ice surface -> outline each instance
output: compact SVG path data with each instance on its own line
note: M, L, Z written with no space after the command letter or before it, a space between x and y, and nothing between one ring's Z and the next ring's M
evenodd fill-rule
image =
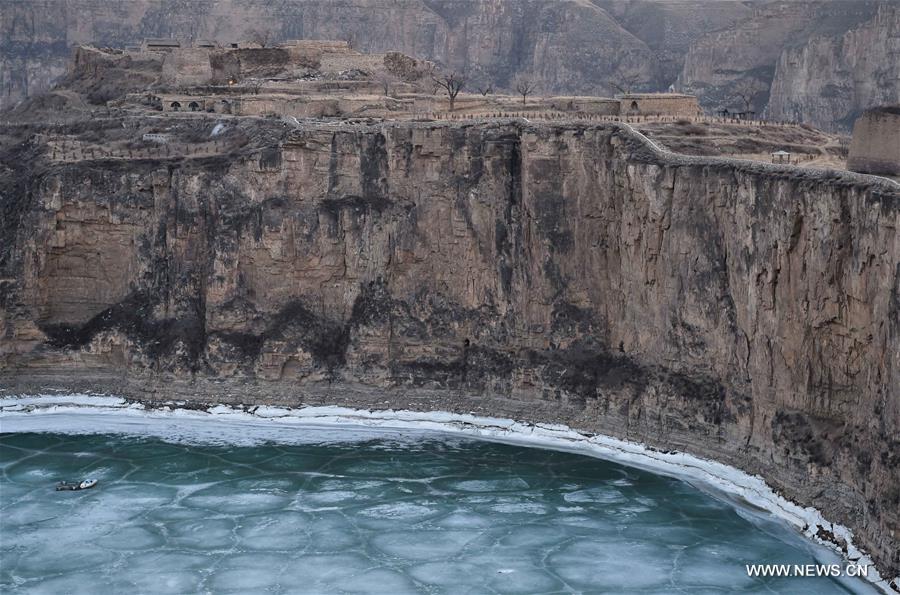
M0 434L0 453L4 458L0 481L0 590L27 593L96 592L183 593L360 593L711 592L741 588L748 592L841 592L843 586L831 580L751 580L744 571L746 561L813 563L823 552L771 517L736 513L734 507L678 480L575 454L445 437L428 432L401 436L393 431L349 431L345 442L336 428L305 428L302 440L271 443L185 440L191 429L182 427L167 443L143 427L138 435ZM76 479L86 472L102 475L99 487L83 492L54 492L52 486L57 479ZM273 409L266 424L288 423ZM867 584L855 580L852 590L864 593ZM33 413L34 417L53 418L58 413Z
M489 492L494 493L508 491L518 492L529 488L528 484L521 478L509 478L511 479L487 480L467 480L452 482L449 487L464 492Z
M579 504L588 503L615 504L624 502L627 500L621 492L614 488L605 486L595 488L570 492L564 494L564 498L566 502Z
M600 583L610 591L663 589L670 586L670 578L676 551L653 543L618 539L613 536L598 537L581 540L568 544L549 557L549 561L559 576L569 584L578 589L589 589ZM743 569L737 565L737 570Z
M419 530L414 532L404 531L381 533L375 536L372 542L377 548L392 557L414 560L444 559L458 555L469 543L475 540L481 535L477 532Z
M278 512L246 517L238 524L237 535L242 546L249 549L264 550L297 551L306 548L311 541L307 532L310 520L310 516L297 512Z
M379 568L366 571L358 575L344 576L332 583L338 589L344 592L357 593L381 593L393 595L414 594L418 592L413 582L404 574L390 569Z

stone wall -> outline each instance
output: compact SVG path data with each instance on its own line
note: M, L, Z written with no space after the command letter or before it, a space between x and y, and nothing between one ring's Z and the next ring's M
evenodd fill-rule
M560 96L562 97L536 98L541 106L551 111L570 112L576 112L600 115L620 115L620 100L599 97L579 96L570 96L572 97Z
M178 112L207 111L207 109L213 109L217 99L212 97L189 95L161 94L159 97L164 112ZM190 104L196 104L197 109L192 109Z
M385 96L290 96L248 95L235 102L232 113L247 116L260 116L275 115L302 118L366 116L367 117L390 117L391 115L412 113L414 109L414 101L410 99L398 99Z
M361 70L369 73L373 73L384 70L384 54L335 53L323 53L320 57L320 70L324 73L332 74L355 69Z
M349 42L344 40L295 39L294 39L288 40L281 44L281 47L292 48L303 51L319 53L328 52L347 53L352 52Z
M900 106L886 106L868 110L857 120L854 126L848 161L848 170L881 175L900 176Z
M694 117L701 113L697 98L691 95L669 94L625 94L620 99L620 114L666 115L690 117Z
M203 48L186 48L173 50L166 54L162 67L162 79L164 83L181 86L201 85L211 83L213 76L213 72L210 61L210 50Z

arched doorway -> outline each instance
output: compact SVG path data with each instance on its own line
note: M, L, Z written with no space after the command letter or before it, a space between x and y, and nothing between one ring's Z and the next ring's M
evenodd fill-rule
M180 111L181 107L181 106L180 102L176 101L174 101L170 104L170 108L174 111Z
M191 101L188 106L190 111L194 112L199 111L200 107L198 103L195 101Z
M637 101L632 101L630 107L631 111L636 113L640 111Z

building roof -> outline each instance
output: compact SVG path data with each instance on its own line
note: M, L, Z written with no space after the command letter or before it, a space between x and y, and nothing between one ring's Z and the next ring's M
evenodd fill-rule
M786 156L791 154L792 153L783 150L779 150L772 153L773 156Z
M639 99L662 98L695 98L695 96L686 94L676 93L667 93L629 93L621 95L621 99Z
M179 40L170 38L148 38L144 40L144 44L151 46L176 47L180 47L181 43Z
M867 109L865 113L881 114L900 115L900 105L885 105L883 106L879 106Z

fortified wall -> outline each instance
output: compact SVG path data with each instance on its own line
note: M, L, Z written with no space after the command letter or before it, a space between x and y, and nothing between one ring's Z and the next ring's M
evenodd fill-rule
M154 40L143 45L141 55L156 55L163 60L162 83L180 88L193 97L186 100L163 97L162 104L165 111L210 111L240 115L280 115L307 116L344 114L382 116L391 112L423 113L448 111L446 99L441 93L428 93L421 83L427 80L432 64L395 52L367 54L355 51L344 41L312 40L291 40L277 47L207 47L182 48L165 40ZM544 111L609 116L661 115L692 118L701 112L696 97L677 93L630 93L614 98L590 96L543 97L532 95L522 104L516 95L462 93L456 100L456 111L465 115L512 112ZM218 97L240 91L248 80L260 82L251 95L245 92L242 100ZM391 95L394 101L384 101L384 95ZM373 96L380 98L372 105Z
M213 71L210 59L210 50L203 48L188 48L169 51L163 61L162 68L162 80L167 83L182 86L208 84L213 78Z
M876 107L866 111L855 122L848 161L848 170L879 175L900 176L900 105Z
M702 113L696 96L673 93L641 93L639 94L626 94L619 97L619 115L667 115L689 117L694 117Z
M418 77L425 63L397 52L366 54L352 50L347 42L336 41L294 40L277 47L247 47L225 48L198 47L188 48L161 46L157 50L155 45L142 50L141 54L161 54L163 61L163 82L171 85L185 86L235 83L248 77L269 78L298 78L313 72L325 76L339 75L346 72L361 71L372 75L379 72L388 72L399 80L411 80Z

